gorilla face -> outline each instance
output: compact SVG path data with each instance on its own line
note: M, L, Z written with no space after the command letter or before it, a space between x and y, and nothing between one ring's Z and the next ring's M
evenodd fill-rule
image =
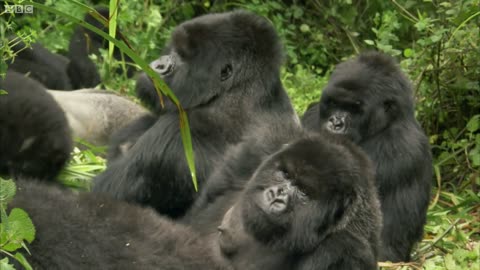
M303 139L285 148L264 162L247 185L242 197L234 208L238 208L240 218L247 234L264 245L291 252L308 252L315 248L323 239L340 226L344 217L356 197L355 185L366 180L357 180L358 173L357 169L361 166L337 144L327 145L315 143L310 139ZM329 156L331 160L325 161L321 157ZM226 249L231 254L232 247Z
M247 12L235 12L233 13L212 14L193 19L178 26L172 34L171 41L164 50L162 56L149 65L160 75L175 94L184 108L204 106L225 95L229 95L229 91L242 91L247 96L249 87L262 80L266 86L272 84L271 79L276 78L282 58L281 46L275 33L268 22L254 16ZM152 100L153 86L148 78L144 76L137 81L137 91L141 96L145 96L150 106L157 109L156 100Z
M413 114L411 93L405 90L411 89L404 84L409 81L399 79L405 76L394 66L386 65L382 68L378 62L387 61L378 57L372 60L372 55L365 54L354 61L349 61L339 64L333 73L330 81L323 93L320 101L319 112L320 127L332 133L346 135L354 142L359 143L380 133L391 125L393 121L398 121ZM377 61L376 65L372 65L369 61Z

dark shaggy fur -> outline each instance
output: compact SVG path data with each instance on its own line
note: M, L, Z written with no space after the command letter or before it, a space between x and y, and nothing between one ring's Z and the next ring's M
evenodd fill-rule
M94 193L82 193L78 195L38 183L18 182L19 190L10 206L23 208L28 212L36 228L36 239L28 246L32 255L25 256L35 269L172 269L277 270L350 269L371 270L376 269L376 250L381 221L371 165L365 154L348 142L335 138L302 135L299 131L300 138L270 155L266 154L265 159L247 180L239 176L244 188L237 190L231 189L216 200L215 206L205 209L215 218L203 221L201 228L194 224L189 227L170 221L151 210L110 199ZM251 151L272 149L274 145L254 144L244 144ZM278 139L272 139L278 142L283 140L275 134ZM243 163L237 163L236 168L241 168Z
M0 81L0 89L5 90L9 93L0 96L0 173L16 177L25 176L43 179L53 179L58 173L69 158L72 147L72 141L68 123L62 110L53 99L38 82L13 71L8 71L5 79Z
M287 125L281 126L262 126L243 142L231 149L222 163L212 175L206 187L195 204L182 221L204 235L211 235L215 233L215 224L222 223L218 229L221 233L220 246L223 254L233 261L247 257L252 258L263 258L256 265L240 264L238 269L376 269L376 263L381 225L381 215L374 185L373 170L369 161L365 154L350 143L340 139L331 137L319 137L306 135L296 127ZM256 245L249 245L252 241Z
M382 237L383 245L380 251L380 260L401 261L408 261L414 244L422 238L428 204L430 197L432 174L432 161L428 139L414 116L414 104L411 84L392 58L380 53L370 52L338 65L323 93L319 104L311 106L302 119L304 126L308 129L317 131L325 129L333 133L345 135L365 150L374 163L376 170L376 180L384 218L384 223Z
M109 163L119 159L126 155L140 137L150 128L154 125L157 120L155 116L149 114L141 117L133 121L129 124L116 132L110 137L107 156L107 160Z
M49 51L38 43L34 43L31 48L27 48L23 42L12 41L15 45L11 48L14 52L18 52L14 59L9 64L9 70L15 71L19 73L25 74L41 83L46 87L50 89L65 90L73 89L70 80L70 79L66 71L69 59L61 55L53 53Z
M279 78L279 67L282 60L281 46L275 31L269 22L263 18L248 12L239 11L226 13L205 15L183 23L175 29L165 55L161 57L165 64L161 74L165 81L173 91L188 114L199 184L201 189L216 164L222 157L228 144L238 143L255 121L294 122L297 118ZM189 170L186 162L180 134L178 112L175 106L167 102L166 107L154 125L140 137L125 157L111 164L104 173L95 178L93 191L107 193L116 198L151 205L161 213L174 217L181 216L192 203L197 194L194 190ZM276 118L268 117L274 114L279 116Z

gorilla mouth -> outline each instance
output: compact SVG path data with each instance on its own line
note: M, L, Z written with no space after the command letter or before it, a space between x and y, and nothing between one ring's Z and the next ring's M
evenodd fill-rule
M272 213L277 214L283 212L284 212L287 207L287 204L285 200L281 199L275 199L270 203L269 210Z
M339 124L335 123L328 121L330 122L327 122L325 127L327 131L328 131L334 134L346 134L348 129L346 124L344 123Z

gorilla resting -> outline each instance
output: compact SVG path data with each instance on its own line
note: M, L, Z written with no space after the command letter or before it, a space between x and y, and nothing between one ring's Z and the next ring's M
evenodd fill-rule
M62 168L69 158L72 147L72 139L67 120L62 110L55 101L38 82L13 71L8 71L5 79L0 81L0 89L6 90L7 94L0 95L0 174L16 177L32 177L42 179L53 179Z
M241 191L231 193L229 205L219 204L211 210L220 218L209 225L210 234L200 234L191 228L168 220L149 209L113 200L94 193L82 193L78 196L66 191L32 182L18 182L19 189L10 207L20 207L28 212L36 227L36 238L29 247L31 254L25 256L35 269L166 269L179 270L200 269L285 270L360 269L371 270L376 269L376 251L381 222L371 165L364 153L347 141L341 139L316 136L304 136L266 158Z
M383 246L380 250L380 260L399 261L408 261L413 245L422 238L428 204L430 196L432 173L432 161L428 139L414 116L414 105L411 84L391 57L377 52L365 53L354 59L338 65L322 95L320 103L310 106L302 120L305 127L311 130L326 130L332 133L345 135L366 151L376 167L376 180L384 218L382 237Z
M186 22L175 28L165 54L158 60L164 65L160 73L188 113L198 180L201 188L217 162L221 160L227 146L239 142L244 134L248 132L255 121L278 121L284 123L294 122L298 120L279 78L279 69L282 59L281 45L271 24L263 18L245 11L238 11L226 13L205 15ZM192 183L190 172L187 166L180 134L178 111L172 103L167 102L166 107L154 125L142 135L124 157L111 163L105 172L94 179L93 191L107 193L116 198L151 205L161 213L174 217L181 216L192 203L196 195ZM267 117L273 114L278 118Z
M120 130L125 126L139 118L148 117L151 115L148 111L139 105L111 91L92 89L84 89L73 91L61 91L47 90L62 108L66 115L74 137L79 138L96 145L106 145L111 135Z
M41 83L47 88L51 89L66 90L72 89L71 82L66 70L70 60L66 57L51 52L38 43L31 44L31 48L26 47L25 43L16 37L10 38L10 41L13 45L11 49L15 52L17 52L16 57L8 63L8 69L20 73L25 74Z

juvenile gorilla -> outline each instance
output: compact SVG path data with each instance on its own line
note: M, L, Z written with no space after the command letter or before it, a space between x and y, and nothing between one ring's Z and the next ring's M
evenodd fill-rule
M36 239L28 246L32 256L25 256L35 269L170 269L175 270L206 269L285 270L350 269L371 270L376 269L376 252L380 221L380 211L374 188L373 170L367 157L353 145L337 138L309 137L305 136L267 157L241 191L231 193L232 204L222 205L226 210L218 211L219 219L209 224L211 233L203 234L183 225L170 221L151 210L106 198L94 193L82 193L78 196L60 189L23 181L10 207L19 207L26 210L36 226Z
M277 123L273 125L262 125L246 137L244 141L230 148L222 163L212 174L197 201L181 221L207 237L216 233L215 226L220 223L222 253L233 260L246 258L238 269L248 269L248 257L262 256L262 263L252 269L376 269L376 262L379 237L381 229L381 217L371 165L366 155L349 142L337 137L324 137L307 135L295 125ZM246 243L257 243L254 247Z
M293 122L298 119L281 84L279 76L279 67L282 60L281 46L275 31L268 21L254 14L243 11L206 15L186 22L178 26L173 33L165 54L159 60L163 65L160 72L166 82L173 91L188 114L196 166L200 189L229 144L237 143L256 121L270 121ZM182 216L196 196L185 158L180 133L178 111L172 103L166 102L166 106L156 123L142 135L122 159L110 164L106 171L95 179L93 191L107 193L116 198L151 205L161 213L174 217ZM279 115L275 118L267 117L273 114Z
M54 179L69 158L73 146L70 131L67 120L62 110L53 99L38 82L13 71L8 71L4 80L0 80L0 89L6 90L7 94L0 95L0 174L16 177L31 177L46 180Z
M428 139L414 116L414 102L410 83L392 58L380 53L370 52L338 65L322 95L320 103L311 106L302 119L304 126L311 130L326 130L332 133L344 135L363 148L372 160L376 168L376 179L384 220L382 236L383 245L380 251L380 260L399 261L408 261L414 244L422 238L431 188L432 170L432 161Z

